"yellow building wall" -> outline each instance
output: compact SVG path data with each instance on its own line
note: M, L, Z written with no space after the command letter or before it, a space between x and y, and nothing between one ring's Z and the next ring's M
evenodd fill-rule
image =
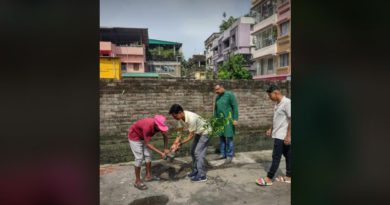
M277 43L277 51L278 53L285 52L290 52L291 45L290 42L290 36L288 35L289 36L280 37L278 38Z
M280 37L278 38L277 43L278 61L276 72L277 75L287 74L291 74L291 42L290 35L285 35L287 36ZM288 53L289 57L289 61L288 66L283 67L279 67L280 63L280 58L279 56L283 53Z
M200 80L205 80L206 78L206 73L204 72L196 72L195 75L195 79Z
M119 58L107 58L101 57L100 60L100 78L117 79L119 80L121 77L121 66L120 68L121 62Z

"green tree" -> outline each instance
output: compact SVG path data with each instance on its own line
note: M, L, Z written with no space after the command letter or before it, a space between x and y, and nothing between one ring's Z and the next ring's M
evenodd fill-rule
M248 63L245 59L241 54L237 54L232 56L226 61L221 65L219 66L218 71L218 79L252 79L252 76L249 71L244 68L244 66Z
M193 67L192 58L190 58L187 60L184 59L181 64L182 68L182 77L189 77L191 73L192 67Z
M187 77L189 65L189 63L186 59L183 58L182 62L181 60L181 76L183 77Z
M230 16L227 20L223 20L219 27L220 28L220 32L222 32L228 29L237 19L237 18L232 17L234 16Z
M251 11L247 13L243 16L246 17L255 17L255 16L254 12L251 12Z
M164 58L173 59L171 58L175 57L174 52L172 49L168 49L161 47L155 47L157 48L149 49L150 54L154 56L159 56ZM175 55L178 56L182 54L178 53Z
M214 79L214 74L213 70L207 70L206 73L206 79L210 79L208 80L213 79Z

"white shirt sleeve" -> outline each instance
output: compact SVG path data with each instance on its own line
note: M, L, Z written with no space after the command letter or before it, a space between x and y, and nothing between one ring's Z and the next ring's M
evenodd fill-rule
M291 118L291 101L288 101L285 105L285 109L284 109L288 118Z

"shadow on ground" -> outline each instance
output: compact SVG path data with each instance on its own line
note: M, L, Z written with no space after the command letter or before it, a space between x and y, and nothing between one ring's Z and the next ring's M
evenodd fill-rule
M134 200L133 202L129 203L129 205L166 205L168 203L169 199L169 197L165 195L160 195L156 196L152 196L139 199Z
M192 171L191 159L188 157L184 160L176 161L177 160L169 161L162 161L153 165L152 166L152 175L159 177L163 181L175 181L186 178L187 174ZM248 165L245 163L237 163L224 164L223 161L225 160L218 160L221 162L216 164L217 161L213 160L209 157L210 158L205 160L207 170L211 171L212 170L216 170L230 168L239 168ZM255 162L263 165L263 170L267 173L272 163L269 160L263 159L255 159ZM283 175L283 171L279 168L277 171L276 176ZM145 175L145 170L141 170L143 171L143 175ZM280 163L285 163L283 159ZM210 161L214 161L211 164Z
M158 177L162 180L169 180L173 181L181 179L186 177L186 174L191 171L191 163L168 163L170 164L164 163L160 163L152 166L152 175Z

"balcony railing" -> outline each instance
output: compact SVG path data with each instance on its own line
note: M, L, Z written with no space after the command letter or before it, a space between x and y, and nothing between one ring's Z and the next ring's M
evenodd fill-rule
M284 66L286 67L278 67L276 70L276 74L280 75L281 74L289 74L290 73L289 70L289 66Z
M117 46L115 50L116 50L116 54L120 54L135 55L142 55L146 54L144 52L144 48L142 47L137 47L121 46Z
M271 25L276 25L277 23L277 14L273 14L273 15L266 19L260 22L254 24L253 29L253 31L251 31L252 36L253 34L258 32L263 29Z
M148 60L155 61L181 61L181 56L178 55L174 56L167 57L161 56L151 55L153 56L149 56L148 59Z
M276 44L275 44L265 47L262 48L254 51L252 54L253 55L253 59L255 59L263 56L272 55L276 55L277 49L277 48Z

